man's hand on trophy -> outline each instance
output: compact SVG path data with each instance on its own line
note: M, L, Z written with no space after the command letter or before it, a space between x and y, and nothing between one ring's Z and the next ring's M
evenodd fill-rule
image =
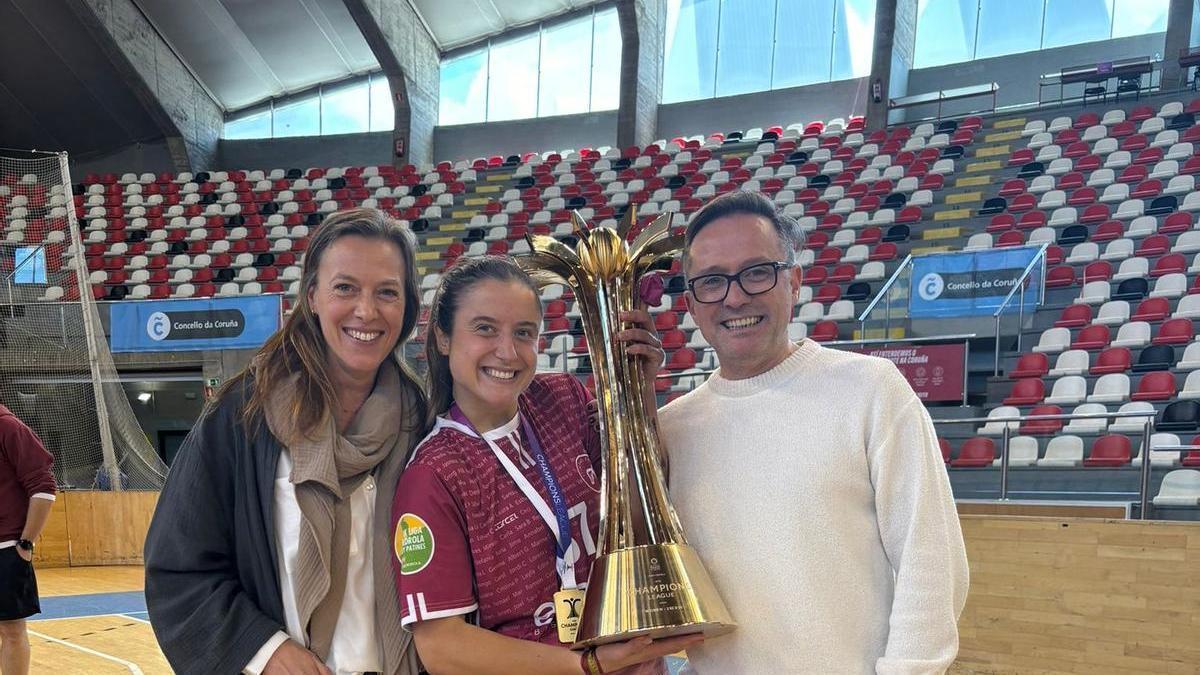
M641 357L646 376L653 385L653 379L665 364L665 352L659 339L653 317L644 309L619 312L619 318L625 328L616 333L617 340L626 343L627 352Z
M605 673L615 673L621 675L641 675L647 671L640 666L652 661L649 672L656 672L663 658L704 642L704 635L696 634L653 640L648 637L640 637L626 642L609 644L597 648L595 655Z

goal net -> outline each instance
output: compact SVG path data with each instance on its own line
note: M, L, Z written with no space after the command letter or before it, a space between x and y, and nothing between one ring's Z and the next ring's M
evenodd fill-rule
M116 372L98 307L89 282L89 264L103 270L107 248L102 242L82 246L65 154L4 152L0 154L0 221L5 226L0 244L0 402L33 429L53 455L56 480L63 489L161 489L167 469L138 423ZM81 206L93 201L121 203L120 195L84 195Z

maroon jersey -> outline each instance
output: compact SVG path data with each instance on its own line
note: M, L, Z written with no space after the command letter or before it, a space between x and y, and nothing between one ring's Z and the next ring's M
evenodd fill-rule
M398 484L392 510L395 555L393 562L403 624L469 613L478 625L511 637L559 645L552 596L561 586L555 566L555 540L552 532L483 439L468 428L444 417L418 447ZM521 413L528 419L553 471L569 509L573 541L565 559L573 567L578 585L585 586L594 556L599 522L599 435L592 427L586 405L592 397L573 376L537 375L518 401ZM485 432L502 450L548 504L549 498L517 416L503 427Z

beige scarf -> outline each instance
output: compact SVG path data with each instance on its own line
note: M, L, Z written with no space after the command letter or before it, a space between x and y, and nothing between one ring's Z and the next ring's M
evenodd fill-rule
M287 448L293 463L291 477L302 518L294 583L300 624L308 629L308 648L326 661L346 584L350 523L350 497L368 475L375 477L375 522L372 526L376 629L384 656L385 674L418 674L420 666L408 632L402 630L391 562L390 514L395 487L413 445L412 435L401 428L415 412L415 393L402 384L398 366L390 358L381 366L374 388L344 433L340 435L330 414L315 429L325 429L314 438L301 433L291 418L296 395L296 377L289 378L272 394L263 411L269 430Z

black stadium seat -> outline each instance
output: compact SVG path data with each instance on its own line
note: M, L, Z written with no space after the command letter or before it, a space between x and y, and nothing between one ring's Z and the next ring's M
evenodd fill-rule
M901 209L906 205L908 197L905 193L897 192L893 192L886 197L881 205L881 208Z
M1019 178L1028 179L1042 175L1045 171L1044 163L1035 161L1023 165L1017 174Z
M1169 370L1175 363L1175 355L1174 348L1169 345L1152 345L1144 348L1139 355L1137 363L1132 368L1133 372L1140 373L1164 370Z
M291 180L295 180L303 177L303 170L296 168L292 168L287 170L286 175L286 179Z
M908 240L911 231L909 226L905 224L897 224L890 227L887 231L882 240L884 242L903 242Z
M1007 209L1007 200L1002 197L994 197L986 200L978 212L979 215L991 215L1003 212Z
M785 161L788 164L793 164L798 165L807 163L808 159L808 155L805 151L796 150L789 155Z
M1178 207L1177 197L1173 195L1164 195L1153 199L1149 206L1145 210L1145 215L1154 216L1165 215L1176 211Z
M871 286L868 282L861 281L855 282L848 285L842 299L854 301L859 301L864 300L871 296Z
M1171 118L1166 125L1167 129L1180 131L1185 130L1191 127L1195 124L1195 119L1193 113L1188 112L1184 112Z
M1197 429L1200 421L1200 402L1192 400L1170 402L1159 414L1159 418L1155 425L1155 430L1164 432L1187 431L1193 431Z
M941 156L942 159L960 159L964 154L964 148L960 145L952 145L943 149Z
M953 134L958 128L958 120L945 120L940 122L939 122L936 128L936 133Z
M1147 278L1133 278L1122 281L1115 292L1111 295L1111 300L1124 300L1130 302L1140 301L1147 296L1149 289Z
M829 175L823 174L811 177L807 183L807 187L822 190L829 187L832 179Z
M1076 224L1065 228L1058 237L1057 243L1062 246L1072 245L1084 242L1089 239L1089 230L1087 225Z

